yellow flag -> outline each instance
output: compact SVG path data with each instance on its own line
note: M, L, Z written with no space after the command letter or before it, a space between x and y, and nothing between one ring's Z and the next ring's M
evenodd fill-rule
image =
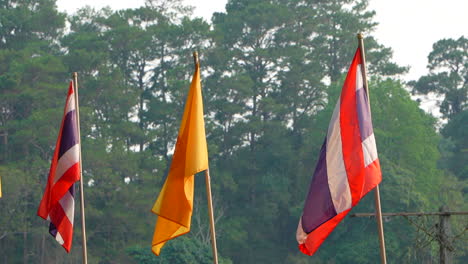
M1 182L1 176L0 178L0 199L2 197L2 193Z
M152 243L152 250L154 254L159 255L161 249L167 241L181 235L188 233L190 228L193 204L194 182L194 174L208 169L208 156L203 114L203 106L200 81L199 64L196 62L196 67L186 102L183 117L181 122L171 166L165 183L156 202L152 208L152 212L158 215Z

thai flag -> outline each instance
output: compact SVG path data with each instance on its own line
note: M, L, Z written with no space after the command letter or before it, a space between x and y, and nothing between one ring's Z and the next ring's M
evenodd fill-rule
M47 185L37 213L41 217L50 221L49 233L69 252L71 248L73 231L74 207L74 198L75 194L74 183L80 180L80 146L77 121L76 105L72 81L70 84L63 117L49 173Z
M340 98L334 110L328 129L327 135L321 149L319 158L305 203L304 210L298 226L296 237L299 244L299 248L304 254L311 255L315 253L318 248L339 223L360 200L366 194L380 183L382 178L373 129L367 92L364 86L362 71L362 58L359 48L356 52L343 86Z

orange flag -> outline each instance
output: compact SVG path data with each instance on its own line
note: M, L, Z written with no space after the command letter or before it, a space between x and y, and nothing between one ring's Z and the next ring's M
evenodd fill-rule
M183 117L181 122L171 166L165 183L151 211L158 215L152 243L152 250L154 254L159 255L161 249L167 241L174 238L189 233L193 206L194 180L194 174L208 169L208 156L203 114L203 106L200 81L199 64L197 63L185 106Z

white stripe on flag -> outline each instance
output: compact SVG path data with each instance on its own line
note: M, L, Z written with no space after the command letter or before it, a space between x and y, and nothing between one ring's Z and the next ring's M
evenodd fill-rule
M58 181L67 170L79 161L79 144L75 144L75 145L62 155L62 156L58 161L56 171L55 170L54 184Z
M65 115L69 112L73 110L75 110L75 104L74 95L73 92L69 98L68 97L66 112L65 110Z
M356 80L356 91L360 90L358 89L363 89L364 87L363 81L363 77L362 73L361 64L359 64L357 65Z
M74 213L74 198L70 193L68 190L62 198L61 198L59 202L61 206L72 225L73 225Z
M376 146L375 138L373 133L362 142L362 146L364 157L365 167L372 163L379 158L378 157Z
M340 104L341 100L339 99L334 111L328 130L326 150L326 158L328 182L331 196L335 209L338 214L350 208L352 201L350 189L343 159L340 123Z
M62 237L58 231L57 232L56 237L55 237L59 244L62 245L64 244L64 241Z
M296 239L299 244L301 244L305 243L307 237L307 233L305 233L302 227L302 217L301 215L300 220L297 228L296 235Z

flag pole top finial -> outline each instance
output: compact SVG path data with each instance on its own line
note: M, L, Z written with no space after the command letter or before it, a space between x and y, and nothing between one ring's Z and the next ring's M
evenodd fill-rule
M196 66L199 62L198 56L198 52L196 51L194 51L193 54L194 62Z
M358 33L357 36L358 39L360 40L364 38L362 33Z

